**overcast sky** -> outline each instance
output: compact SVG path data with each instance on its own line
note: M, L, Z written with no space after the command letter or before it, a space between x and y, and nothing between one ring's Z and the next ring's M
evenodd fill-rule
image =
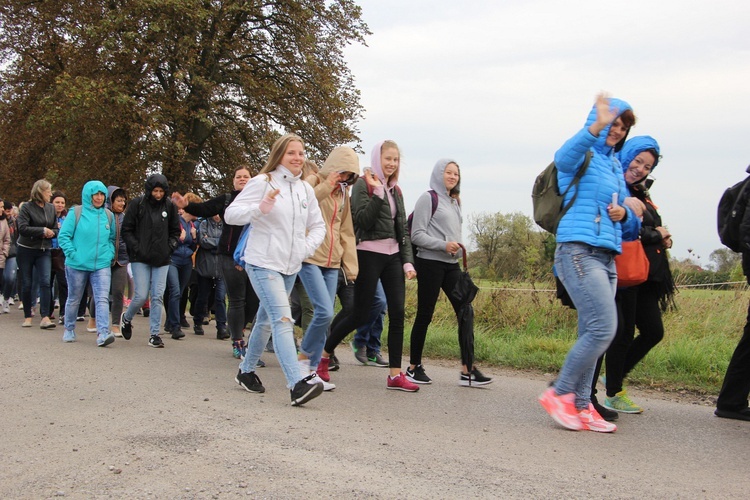
M674 238L673 257L686 258L690 248L700 264L708 265L710 252L721 247L716 231L716 206L724 188L742 179L750 161L748 133L750 116L750 1L703 1L548 1L358 0L372 33L365 46L353 46L345 51L366 111L359 128L364 152L362 166L368 165L372 145L387 138L397 141L402 150L401 184L409 212L420 194L426 190L433 165L441 157L454 157L461 166L463 213L520 211L531 216L530 190L537 174L552 160L555 151L582 127L597 92L604 90L631 103L639 121L629 136L651 135L661 143L663 159L654 172L652 196Z

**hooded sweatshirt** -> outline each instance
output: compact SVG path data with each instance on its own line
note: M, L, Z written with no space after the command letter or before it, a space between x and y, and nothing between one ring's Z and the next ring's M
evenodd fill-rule
M437 194L438 203L434 215L432 211L432 195L428 192L423 193L417 201L414 209L412 221L411 240L414 245L418 247L417 256L421 258L449 263L457 263L457 258L450 255L446 250L446 243L450 241L462 242L462 215L460 203L457 199L450 196L445 186L443 176L446 166L451 163L458 163L453 159L440 159L434 166L429 183L431 190ZM460 177L459 182L455 188L456 192L460 192Z
M594 105L583 128L557 151L554 158L558 173L558 184L561 193L565 191L584 161L587 151L592 151L592 157L588 168L576 187L568 191L563 204L569 203L577 190L578 194L574 203L562 218L558 226L556 237L557 243L578 242L620 253L623 236L629 241L637 238L640 227L640 221L627 206L626 219L620 222L611 221L606 207L611 204L614 192L618 195L618 204L622 206L625 198L629 195L625 185L620 164L614 155L614 148L606 145L606 139L611 125L606 126L596 137L592 135L588 128L596 121L597 111ZM620 113L631 108L629 104L622 100L611 98L610 106L618 109Z
M114 213L116 225L116 241L115 239L116 257L115 261L118 265L124 267L129 263L129 259L126 245L121 233L122 224L125 212ZM111 210L115 197L124 197L127 204L127 195L126 191L118 186L107 186L108 192L106 206Z
M169 199L168 183L166 177L160 174L152 174L145 182L145 194L132 200L127 206L123 220L121 235L125 241L131 262L139 262L158 267L170 264L170 255L177 246L181 230L176 206ZM155 187L161 187L166 193L160 201L153 198L151 193Z
M73 209L63 223L58 238L58 242L66 257L65 266L81 271L95 271L110 267L115 255L115 246L116 228L106 210L103 203L99 208L94 207L92 198L96 193L101 193L106 201L107 189L102 182L94 180L86 183L82 190L81 215L77 222Z
M349 147L337 147L329 155L320 171L310 176L306 180L313 186L326 226L326 235L322 243L313 256L304 262L326 268L338 268L342 267L348 280L355 280L358 274L358 264L356 252L356 246L348 192L349 188L343 184L337 184L333 189L327 179L330 174L340 172L348 172L359 175L359 160L355 151Z

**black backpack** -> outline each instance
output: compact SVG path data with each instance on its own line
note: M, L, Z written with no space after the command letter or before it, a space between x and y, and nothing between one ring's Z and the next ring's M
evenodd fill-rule
M750 177L747 178L726 189L719 202L717 213L717 227L719 236L722 243L734 252L742 252L742 245L740 228L745 212L747 201L747 187Z
M591 151L587 151L582 165L578 170L564 192L560 194L557 176L557 169L554 162L548 165L536 178L532 191L533 216L536 223L550 233L555 234L559 223L564 215L574 203L578 193L577 188L569 203L563 206L564 198L568 191L579 183L590 163L592 156Z
M437 192L431 189L427 191L429 192L431 199L431 219L434 215L438 206L438 196ZM407 232L411 238L413 219L414 212L412 211L407 218ZM417 246L412 243L413 256L416 257L417 253Z

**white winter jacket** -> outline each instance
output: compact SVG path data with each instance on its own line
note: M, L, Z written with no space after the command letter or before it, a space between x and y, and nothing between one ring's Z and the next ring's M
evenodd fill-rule
M224 219L227 224L236 225L252 224L244 253L244 259L249 264L288 275L297 273L300 269L303 260L313 255L325 237L326 229L313 188L280 164L273 172L259 175L250 180L244 188L225 210ZM267 214L263 214L260 209L261 202L266 195L275 188L280 190L271 209Z

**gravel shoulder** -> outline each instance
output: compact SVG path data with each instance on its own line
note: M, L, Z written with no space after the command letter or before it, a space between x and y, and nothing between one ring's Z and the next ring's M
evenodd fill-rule
M497 378L485 390L458 387L458 363L425 361L432 383L414 394L385 390L386 369L359 366L345 345L338 351L343 367L331 377L337 388L300 408L293 408L274 354L263 354L268 366L257 371L268 392L262 395L246 393L233 382L238 362L231 357L230 343L215 340L213 324L202 338L190 334L180 342L165 336L165 349L147 347L147 318L136 317L134 337L102 349L95 346L95 335L79 323L78 343L62 344L62 327L49 331L21 328L22 314L17 310L0 317L0 421L4 422L0 451L0 498L98 497L159 498L298 498L343 497L366 498L537 498L541 497L612 498L745 498L748 482L746 465L738 457L745 456L750 436L750 423L714 418L709 398L635 390L630 392L647 410L641 415L621 415L616 434L566 431L556 426L536 401L550 376L488 367L482 371Z

